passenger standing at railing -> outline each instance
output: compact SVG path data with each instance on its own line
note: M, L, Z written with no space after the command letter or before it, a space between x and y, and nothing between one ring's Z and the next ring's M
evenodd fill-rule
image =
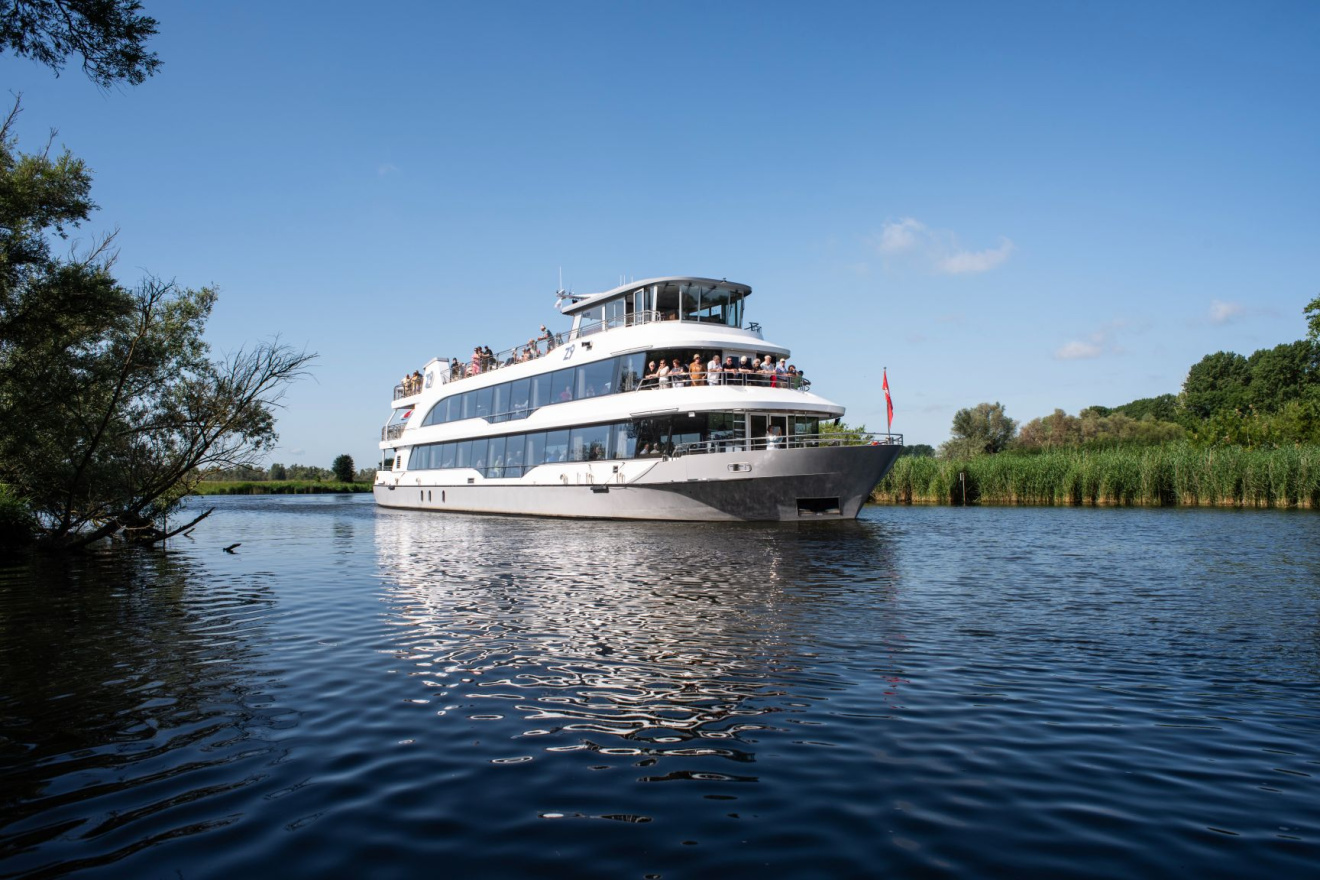
M738 367L732 356L726 356L722 368L724 385L739 384L739 378Z
M743 385L748 384L751 371L750 361L749 357L744 355L740 359L737 373L738 379L738 383Z
M693 359L688 371L693 386L701 386L706 384L705 368L699 353L693 355Z
M652 389L658 387L658 377L656 361L652 360L648 364L647 369L642 381L641 388L646 389Z
M482 370L482 366L484 359L484 354L480 346L476 346L474 350L471 361L471 368L469 372L470 375L478 375Z
M769 386L773 385L775 366L774 361L771 356L767 356L763 359L760 371L760 380L763 385Z
M411 383L412 393L416 394L421 392L423 379L420 371L415 370L411 378Z
M722 384L722 373L723 371L718 353L712 356L706 367L707 380L708 384L713 386Z
M555 340L554 335L549 331L545 325L541 325L540 329L542 334L537 340L546 342L546 353L549 353L555 346Z
M661 359L657 373L657 386L661 389L666 389L670 387L670 368L665 360Z
M687 371L678 358L674 358L671 365L670 376L671 384L675 387L682 387L689 384Z

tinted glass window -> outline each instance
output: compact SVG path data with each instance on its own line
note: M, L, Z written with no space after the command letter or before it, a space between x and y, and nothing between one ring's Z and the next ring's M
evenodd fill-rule
M526 435L524 462L527 467L533 467L545 462L546 435L543 431Z
M510 384L510 395L509 408L515 418L522 418L526 416L530 407L531 379L522 379Z
M502 383L492 388L492 414L496 416L501 416L506 415L509 411L509 383Z
M472 458L470 466L478 470L483 470L487 467L488 461L487 453L489 444L486 438L471 440L472 450Z
M574 461L596 461L605 459L609 438L609 425L597 425L572 429L570 443L570 459Z
M467 419L475 417L476 411L476 405L475 398L472 392L465 392L461 397L461 414L458 418ZM454 412L451 408L451 421Z
M471 466L471 441L461 441L456 444L456 453L455 466L462 468Z
M475 399L475 405L474 416L481 418L488 418L492 412L491 407L492 389L488 387L468 393L473 395Z
M451 468L455 466L456 447L457 443L449 442L440 445L440 461L438 466L441 468Z
M634 457L636 450L636 436L630 423L619 423L611 427L612 441L609 450L609 457L622 459Z
M505 461L506 438L502 436L490 438L488 456L487 477L502 477Z
M551 401L551 374L542 374L531 379L531 398L530 407L534 409L548 405Z
M575 392L575 399L583 399L611 393L614 369L614 359L608 359L578 367L576 373L577 382Z
M505 476L512 477L521 476L526 453L526 438L522 435L514 435L508 438L505 455Z
M619 392L632 391L639 387L642 378L644 374L646 363L646 352L641 352L621 357L617 359L619 365L617 377L616 387Z
M570 368L551 373L550 402L555 403L567 402L573 399L574 369Z
M546 449L545 462L562 462L568 460L570 432L565 430L547 432L546 439Z

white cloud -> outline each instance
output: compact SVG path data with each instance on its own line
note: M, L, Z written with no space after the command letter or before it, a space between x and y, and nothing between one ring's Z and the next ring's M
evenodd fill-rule
M1060 360L1086 359L1100 357L1104 352L1103 346L1093 342L1071 341L1056 350L1053 357Z
M938 260L936 264L938 270L946 274L964 274L985 272L998 266L1007 260L1015 247L1008 238L1003 238L999 247L980 251L957 251Z
M925 262L933 272L944 274L974 274L988 271L1002 265L1016 248L1011 240L1002 237L998 247L977 251L964 249L953 231L932 229L915 218L906 217L896 221L887 221L872 239L873 248L886 258L908 256Z
M918 244L919 239L925 239L929 238L927 227L913 218L908 217L896 222L886 222L883 226L876 246L880 253L888 255L898 254L914 249Z
M1054 359L1061 360L1090 359L1107 354L1121 354L1124 350L1122 346L1116 342L1114 338L1117 331L1130 329L1130 323L1123 319L1116 319L1103 325L1096 331L1088 335L1085 341L1073 340L1066 343L1054 351Z
M1242 305L1235 303L1213 300L1209 312L1209 320L1215 324L1226 324L1244 316L1245 310Z

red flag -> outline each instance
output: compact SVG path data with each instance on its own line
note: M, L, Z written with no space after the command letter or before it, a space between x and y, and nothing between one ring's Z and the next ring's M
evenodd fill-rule
M885 368L882 387L886 401L888 425L888 429L892 432L892 420L894 410L887 377L887 368Z

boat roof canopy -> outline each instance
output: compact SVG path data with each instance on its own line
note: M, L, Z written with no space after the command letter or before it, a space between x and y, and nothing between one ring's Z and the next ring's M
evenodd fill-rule
M560 312L566 315L572 315L602 303L644 288L658 286L663 290L669 286L676 290L691 285L709 289L724 289L739 293L743 298L751 294L751 286L721 279L716 279L694 276L666 276L631 282L602 293L581 295L570 295L570 300L561 305Z

